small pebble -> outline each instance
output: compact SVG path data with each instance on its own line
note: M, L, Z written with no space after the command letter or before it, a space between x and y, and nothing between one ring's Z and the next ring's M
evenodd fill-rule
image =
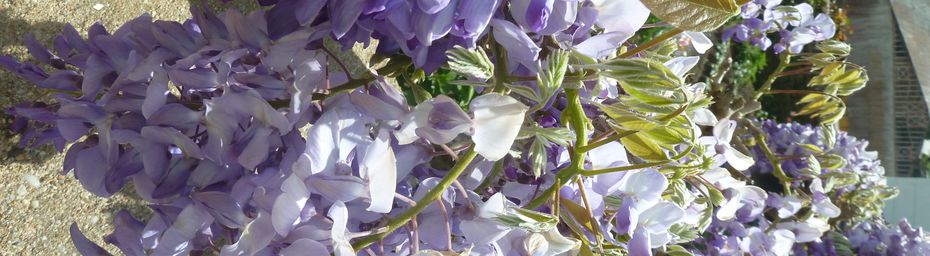
M106 5L99 3L97 3L93 5L92 8L96 10L100 10L104 8Z
M27 183L28 184L34 188L37 188L41 186L41 183L38 177L34 175L29 174L25 174L24 177L24 179Z
M97 224L98 220L99 222L99 217L97 216L93 216L91 219L91 224Z
M26 195L27 193L26 187L22 185L20 185L17 190L17 195L22 196Z
M38 208L39 206L39 201L37 200L33 200L32 202L31 200L30 206L33 208Z

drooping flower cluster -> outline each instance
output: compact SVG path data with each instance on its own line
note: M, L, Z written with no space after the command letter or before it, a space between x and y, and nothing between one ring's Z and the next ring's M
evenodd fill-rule
M897 225L888 225L880 218L860 223L848 230L843 234L848 240L850 250L857 255L925 255L930 254L930 235L927 234L919 227L915 229L904 219L900 220Z
M273 5L265 15L269 37L273 40L308 25L325 26L346 50L356 43L367 45L374 39L378 40L377 52L386 55L401 53L410 57L415 65L428 73L434 71L447 61L446 52L456 46L472 48L479 44L479 40L490 34L507 50L511 69L515 70L520 67L534 71L544 37L550 36L566 46L576 45L588 55L604 56L631 36L642 26L651 11L638 1L606 1L602 0L580 1L496 0L432 0L428 1L410 0L352 0L348 1L260 1L264 5ZM602 33L592 38L590 31L596 26L602 29Z
M50 50L28 37L29 53L52 70L2 57L2 66L42 88L54 91L54 103L22 103L10 109L23 146L55 145L61 151L68 144L63 173L72 172L86 190L107 198L131 181L137 194L151 205L153 217L140 221L123 211L117 215L115 232L105 239L128 255L171 255L214 252L222 255L293 254L315 251L347 255L357 253L400 255L427 250L471 251L478 254L513 253L554 255L580 249L580 242L557 227L559 216L549 206L527 207L546 186L563 193L566 205L595 209L601 230L577 230L581 234L603 236L616 247L646 255L672 241L669 228L680 221L666 214L683 215L682 206L661 197L670 180L655 168L594 175L583 182L591 197L583 200L578 187L556 186L557 176L569 163L568 141L574 136L563 119L562 112L604 119L599 107L619 99L616 79L576 89L584 96L562 94L561 79L506 85L514 96L490 92L471 99L467 112L442 94L410 108L399 90L381 77L412 65L428 70L445 62L447 51L454 45L472 48L488 32L507 54L511 74L565 76L569 50L595 60L608 57L643 24L648 10L637 1L554 2L509 1L506 16L495 1L452 1L366 1L362 10L352 1L290 1L247 14L232 10L219 15L194 7L192 20L180 23L140 17L111 32L98 24L91 27L86 40L68 25ZM328 37L347 44L377 38L382 52L407 54L413 61L398 58L370 74L347 74L323 43ZM582 155L591 158L575 168L608 168L630 166L623 144L613 142ZM697 58L669 60L669 90L695 100L704 98L701 85L682 92L676 88ZM102 248L88 240L75 225L70 232L77 248L83 254L107 254ZM557 38L562 58L539 61L543 35ZM681 117L673 121L686 126L676 131L678 135L694 129ZM535 143L539 155L520 155ZM362 242L377 237L376 247ZM543 165L528 159L541 155ZM637 15L613 15L627 10ZM657 151L664 159L672 152Z
M802 3L793 6L781 5L782 0L752 0L742 6L740 15L743 19L742 23L733 26L723 31L723 40L732 40L736 42L748 42L765 50L772 46L775 53L780 53L787 50L791 53L800 53L803 47L812 42L818 42L832 38L836 31L836 25L829 15L821 13L814 16L814 9L810 4ZM768 34L778 32L778 42L773 43Z
M885 184L875 155L864 153L864 143L841 135L835 144L808 127L762 122L762 130L778 159L770 159L759 147L742 145L745 120L718 119L709 109L705 83L688 84L684 79L701 58L677 51L617 52L649 17L649 1L418 0L282 1L260 1L269 8L245 14L232 10L219 15L193 7L193 19L181 23L138 18L111 32L94 24L85 40L69 25L50 50L27 37L30 54L54 70L0 56L0 66L53 93L54 103L22 103L10 109L23 146L55 145L59 151L67 148L63 173L72 172L85 188L99 196L108 197L131 182L137 194L152 206L152 218L140 221L123 211L115 217L116 230L104 239L125 254L303 255L309 252L340 255L399 255L467 252L474 255L651 254L697 253L713 254L744 253L781 255L825 239L832 220L869 216L892 191L864 192ZM427 73L443 68L467 79L455 82L474 86L475 96L462 105L446 95L418 95L411 105L391 77L409 78L411 66ZM755 17L765 5L764 20L791 33L832 37L804 7L774 8L756 0L756 11L742 10ZM327 40L335 40L346 50L357 43L367 44L378 39L378 57L389 60L376 70L349 74ZM716 27L730 18L726 13L682 4L652 8L664 17L680 12L694 19L672 22L702 32ZM72 240L82 254L108 254L72 225ZM701 52L709 46L702 33L677 30ZM796 52L792 40L783 34L784 48Z
M885 231L880 217L884 201L896 194L895 189L886 186L884 172L874 152L866 151L867 142L844 134L825 134L821 129L795 123L780 124L770 120L764 120L758 123L766 143L751 148L756 163L745 172L756 187L740 194L724 193L728 201L732 201L735 195L744 202L734 219L728 219L729 212L725 206L717 210L715 219L703 236L694 241L693 252L706 255L750 253L754 255L838 255L837 250L846 246L857 252L867 253L873 252L859 248L886 248L896 246L903 235L897 236L896 240L889 240L895 230ZM733 179L724 174L710 173L704 175L707 180L717 180L721 187L727 187L723 181ZM908 231L915 234L909 237L915 245L926 239L924 235ZM771 151L777 159L773 162L765 150ZM778 177L782 171L787 180ZM828 146L831 140L835 141L832 147ZM848 246L842 242L848 238ZM867 238L873 234L877 238ZM894 253L886 255L901 255Z

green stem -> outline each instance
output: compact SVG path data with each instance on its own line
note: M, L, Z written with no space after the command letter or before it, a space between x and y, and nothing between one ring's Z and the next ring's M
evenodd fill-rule
M582 170L580 173L585 176L591 176L609 173L625 171L641 169L657 166L671 162L671 160L664 160L662 161L653 162L617 167L609 168L594 170Z
M790 63L790 55L787 53L781 53L780 60L779 64L773 73L771 73L764 84L760 88L755 95L754 99L758 100L761 96L770 91L773 83L787 67Z
M833 98L834 100L841 101L842 103L842 99L835 95L833 95L823 92L819 91L805 90L771 90L765 94L772 94L770 95L779 94L802 94L800 95L809 94L818 94L827 96Z
M352 248L356 251L366 248L375 242L383 239L397 229L403 226L423 210L432 202L438 200L444 191L464 172L467 167L478 154L474 151L474 146L470 146L456 164L436 186L432 189L422 198L416 202L416 205L392 219L388 221L385 232L380 233L362 238L354 243Z
M557 183L552 185L539 195L528 203L524 208L531 209L537 208L551 198L554 193L560 188L572 180L582 168L584 163L585 152L578 149L585 147L588 141L586 132L587 120L582 107L578 89L565 88L568 108L566 109L571 128L575 131L576 137L571 159L571 165L557 174Z
M502 173L503 167L503 160L498 160L494 165L491 172L474 191L478 194L481 194L496 181L498 176Z
M683 30L679 28L673 28L645 43L639 46L620 55L620 58L628 58L639 53L649 49L663 42L668 39L673 37L683 32Z
M614 133L610 136L604 139L598 140L582 147L577 148L575 149L583 152L587 152L595 148L602 146L611 142L619 140L625 137L633 134L637 132L633 130L630 130L619 133Z
M780 163L777 157L771 150L768 146L766 142L766 138L760 133L756 133L754 136L759 146L769 160L773 168L773 174L777 177L784 187L786 193L791 194L790 186L791 178L789 178L781 167Z
M497 61L494 67L494 85L493 92L504 93L508 91L506 84L509 76L508 72L507 61L507 53L501 45L492 40L491 42L492 46L492 53Z

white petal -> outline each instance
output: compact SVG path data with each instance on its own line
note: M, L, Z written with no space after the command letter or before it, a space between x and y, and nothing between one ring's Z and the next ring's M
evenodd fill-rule
M633 35L628 33L618 31L616 32L601 34L587 39L573 47L576 51L589 57L597 59L609 56L616 51L619 46Z
M668 180L664 175L653 169L638 171L626 175L621 182L620 188L618 188L626 194L634 196L641 200L654 200L659 198L668 185Z
M309 170L311 174L324 173L328 173L333 170L337 156L336 148L337 142L338 117L335 111L326 111L308 131L307 136L307 145L305 150L305 154L309 161Z
M298 222L300 214L308 199L310 194L304 182L296 175L292 173L282 184L282 188L283 193L278 196L275 201L272 210L272 224L277 233L282 236L286 236Z
M403 145L409 144L415 141L419 138L416 134L416 130L421 124L425 124L433 107L432 103L429 100L416 106L412 112L408 113L406 117L402 120L403 124L400 129L394 132L395 137L398 141L398 144Z
M726 119L722 119L714 126L713 133L714 137L718 139L718 143L723 144L727 144L731 141L732 137L737 125L735 121L730 120Z
M684 216L684 210L672 203L668 202L661 202L641 212L639 222L643 228L647 230L651 233L659 233L666 232L671 225L680 221Z
M650 10L638 0L594 0L595 7L598 11L598 16L597 25L605 29L605 33L617 31L623 32L629 34L633 34L641 28L650 14Z
M726 221L734 218L736 212L742 205L741 201L742 197L741 191L737 189L730 190L732 194L729 200L722 205L721 205L716 214L717 218L722 221Z
M336 201L331 207L328 212L328 217L333 220L333 226L331 232L332 245L334 249L334 254L337 256L349 256L356 255L348 239L347 232L348 212L345 204L341 201Z
M700 61L700 57L694 56L688 57L679 57L673 58L664 63L665 66L680 78L684 78L688 71L689 71Z
M397 178L397 162L392 148L390 144L390 136L386 131L382 130L372 145L370 145L361 164L361 168L367 176L371 203L367 210L380 213L388 213L392 208Z
M508 96L493 93L483 95L473 99L470 105L470 109L474 114L474 134L471 136L475 144L475 151L490 161L495 161L500 159L508 153L519 131L524 119L524 115L528 109L528 107L516 100Z
M839 216L841 212L841 210L827 198L827 199L822 200L813 204L812 210L817 213L825 217L832 218Z
M746 155L727 145L724 151L724 156L729 164L735 169L740 171L745 170L752 166L754 163L754 159L751 157Z
M274 237L275 232L273 228L269 214L260 211L255 219L246 225L236 243L234 244L223 247L220 254L222 256L231 255L252 255L268 246L268 245Z
M713 126L717 123L717 119L713 112L706 108L697 108L693 113L693 120L696 124L704 126Z
M627 153L624 146L617 141L608 143L596 148L592 149L588 152L588 159L591 161L592 169L600 169L619 166L626 165L630 162L627 157Z
M692 45L697 52L701 54L705 53L709 48L713 47L713 43L704 33L700 32L694 32L686 31L685 34L686 36L690 37Z
M556 228L548 230L550 231L541 234L545 237L549 244L548 250L545 255L546 256L560 255L569 251L579 246L581 242L574 239L564 237Z

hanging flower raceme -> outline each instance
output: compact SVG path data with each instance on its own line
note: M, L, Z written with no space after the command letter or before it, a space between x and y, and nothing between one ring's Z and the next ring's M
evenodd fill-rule
M659 0L586 1L558 0L417 0L259 1L266 8L245 14L234 10L217 15L194 5L191 20L180 23L140 17L111 32L97 24L89 28L86 40L68 25L49 50L28 36L26 46L41 66L0 56L0 65L41 88L54 92L51 103L25 102L8 109L24 148L50 144L65 152L63 173L72 172L86 190L106 198L131 183L135 193L150 205L152 216L142 221L121 210L114 219L115 229L104 240L127 255L303 255L309 252L338 255L567 255L738 254L743 253L783 255L793 251L814 250L834 241L831 224L853 211L870 218L893 191L885 186L875 155L864 152L864 143L844 136L828 148L811 128L761 122L769 150L796 158L772 159L746 133L758 125L736 115L718 118L710 109L709 83L690 82L703 52L712 45L705 35L739 12L735 2L723 1L717 7ZM744 25L726 34L769 47L765 34L778 27L784 34L776 46L795 53L802 44L832 37L831 23L802 6L776 9L777 1L755 1L743 6ZM623 45L640 30L651 13L677 28L636 48ZM378 42L371 66L352 71L338 52ZM106 255L107 251L90 240L74 224L70 231L75 247L84 255ZM460 96L426 91L425 85L437 82L462 85ZM696 50L647 49L677 35ZM913 230L901 228L911 241L920 240ZM877 187L885 189L875 197L862 192ZM923 246L908 244L908 250L920 251ZM777 185L762 184L774 175Z

